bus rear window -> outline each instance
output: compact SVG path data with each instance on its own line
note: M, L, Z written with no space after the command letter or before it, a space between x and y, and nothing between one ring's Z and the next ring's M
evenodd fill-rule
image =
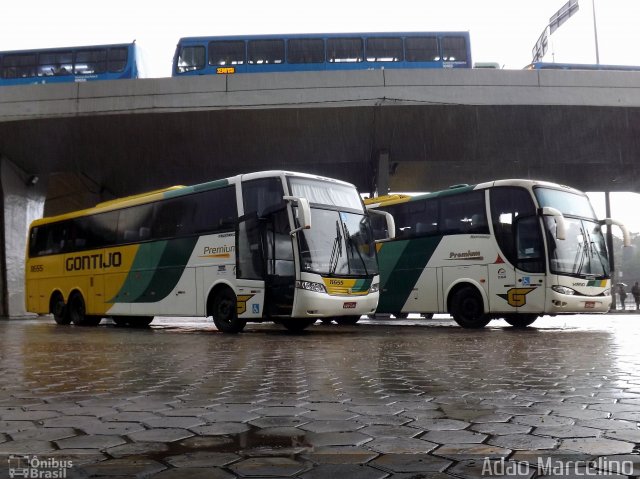
M454 36L442 37L442 43L443 61L457 61L462 62L468 60L467 55L467 51L465 39L462 37Z

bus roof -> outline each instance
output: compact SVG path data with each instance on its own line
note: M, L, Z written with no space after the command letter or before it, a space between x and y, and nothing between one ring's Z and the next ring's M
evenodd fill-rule
M179 42L181 43L189 41L198 42L217 40L238 40L257 39L306 38L333 38L356 37L369 37L373 36L378 37L418 36L432 35L445 36L462 36L469 37L469 31L412 31L410 32L353 32L331 33L303 33L263 34L257 35L253 34L241 35L229 35L184 37L180 38Z
M102 48L127 47L134 46L136 42L132 42L128 43L109 44L91 45L85 45L71 46L55 47L39 48L25 49L4 51L0 51L0 55L8 54L27 53L44 53L62 51L83 49Z
M269 170L237 175L233 177L220 179L189 186L178 185L105 201L98 203L93 207L69 212L59 215L34 220L30 225L33 226L100 213L152 202L164 199L182 196L219 188L242 181L268 177L285 176L294 176L331 182L347 186L353 186L352 184L339 180L311 174L279 170Z
M365 205L372 207L376 207L382 205L389 205L431 198L454 195L478 189L484 189L492 187L505 186L512 186L531 187L538 186L557 189L561 189L576 194L583 195L586 194L569 186L559 184L540 180L520 179L501 179L472 185L462 184L451 186L447 189L427 193L409 194L394 194L370 198L364 200Z

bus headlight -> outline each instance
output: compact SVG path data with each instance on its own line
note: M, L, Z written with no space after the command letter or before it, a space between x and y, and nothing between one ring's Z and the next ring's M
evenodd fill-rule
M319 293L328 293L324 285L320 283L311 282L307 281L296 281L296 288L301 289L307 290Z
M373 284L372 284L369 290L369 293L377 293L379 290L379 283L375 283Z
M551 288L552 290L561 294L568 295L572 295L576 294L576 291L568 287L559 285L553 285Z

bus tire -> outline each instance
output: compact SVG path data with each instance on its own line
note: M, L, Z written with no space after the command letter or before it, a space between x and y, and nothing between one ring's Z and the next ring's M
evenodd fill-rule
M69 316L74 325L81 326L95 326L99 324L102 318L98 316L92 316L86 315L86 308L84 300L82 296L79 292L75 292L70 295L67 307Z
M480 294L476 288L472 286L464 286L455 292L452 297L450 310L455 321L459 325L464 328L471 329L479 329L484 327L490 322L491 318L484 313L484 306L482 298Z
M316 322L316 319L302 319L293 318L289 319L285 319L280 321L280 322L288 331L293 332L301 332Z
M528 327L539 317L535 314L516 314L514 315L507 315L503 318L508 324L515 328L522 329Z
M60 325L67 325L71 323L71 319L68 313L68 309L65 304L61 294L57 292L51 297L50 304L50 311L53 316L56 323Z
M231 289L226 287L214 293L211 303L211 307L208 314L212 316L215 325L218 330L224 333L238 333L242 331L246 325L246 320L242 319L237 316L237 301L236 296Z
M356 316L354 315L352 316L348 316L336 317L335 320L337 324L342 325L354 325L360 320L360 316Z
M434 315L434 313L421 313L420 317L424 319L433 319Z
M408 313L403 313L397 312L399 313L393 313L393 316L397 319L407 319L408 317Z

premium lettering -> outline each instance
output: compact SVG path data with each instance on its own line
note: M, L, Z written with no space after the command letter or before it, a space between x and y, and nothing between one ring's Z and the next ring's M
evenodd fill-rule
M122 256L120 252L113 252L105 254L99 253L89 255L75 256L66 258L65 265L65 271L78 271L99 269L115 267L120 267L122 264Z

